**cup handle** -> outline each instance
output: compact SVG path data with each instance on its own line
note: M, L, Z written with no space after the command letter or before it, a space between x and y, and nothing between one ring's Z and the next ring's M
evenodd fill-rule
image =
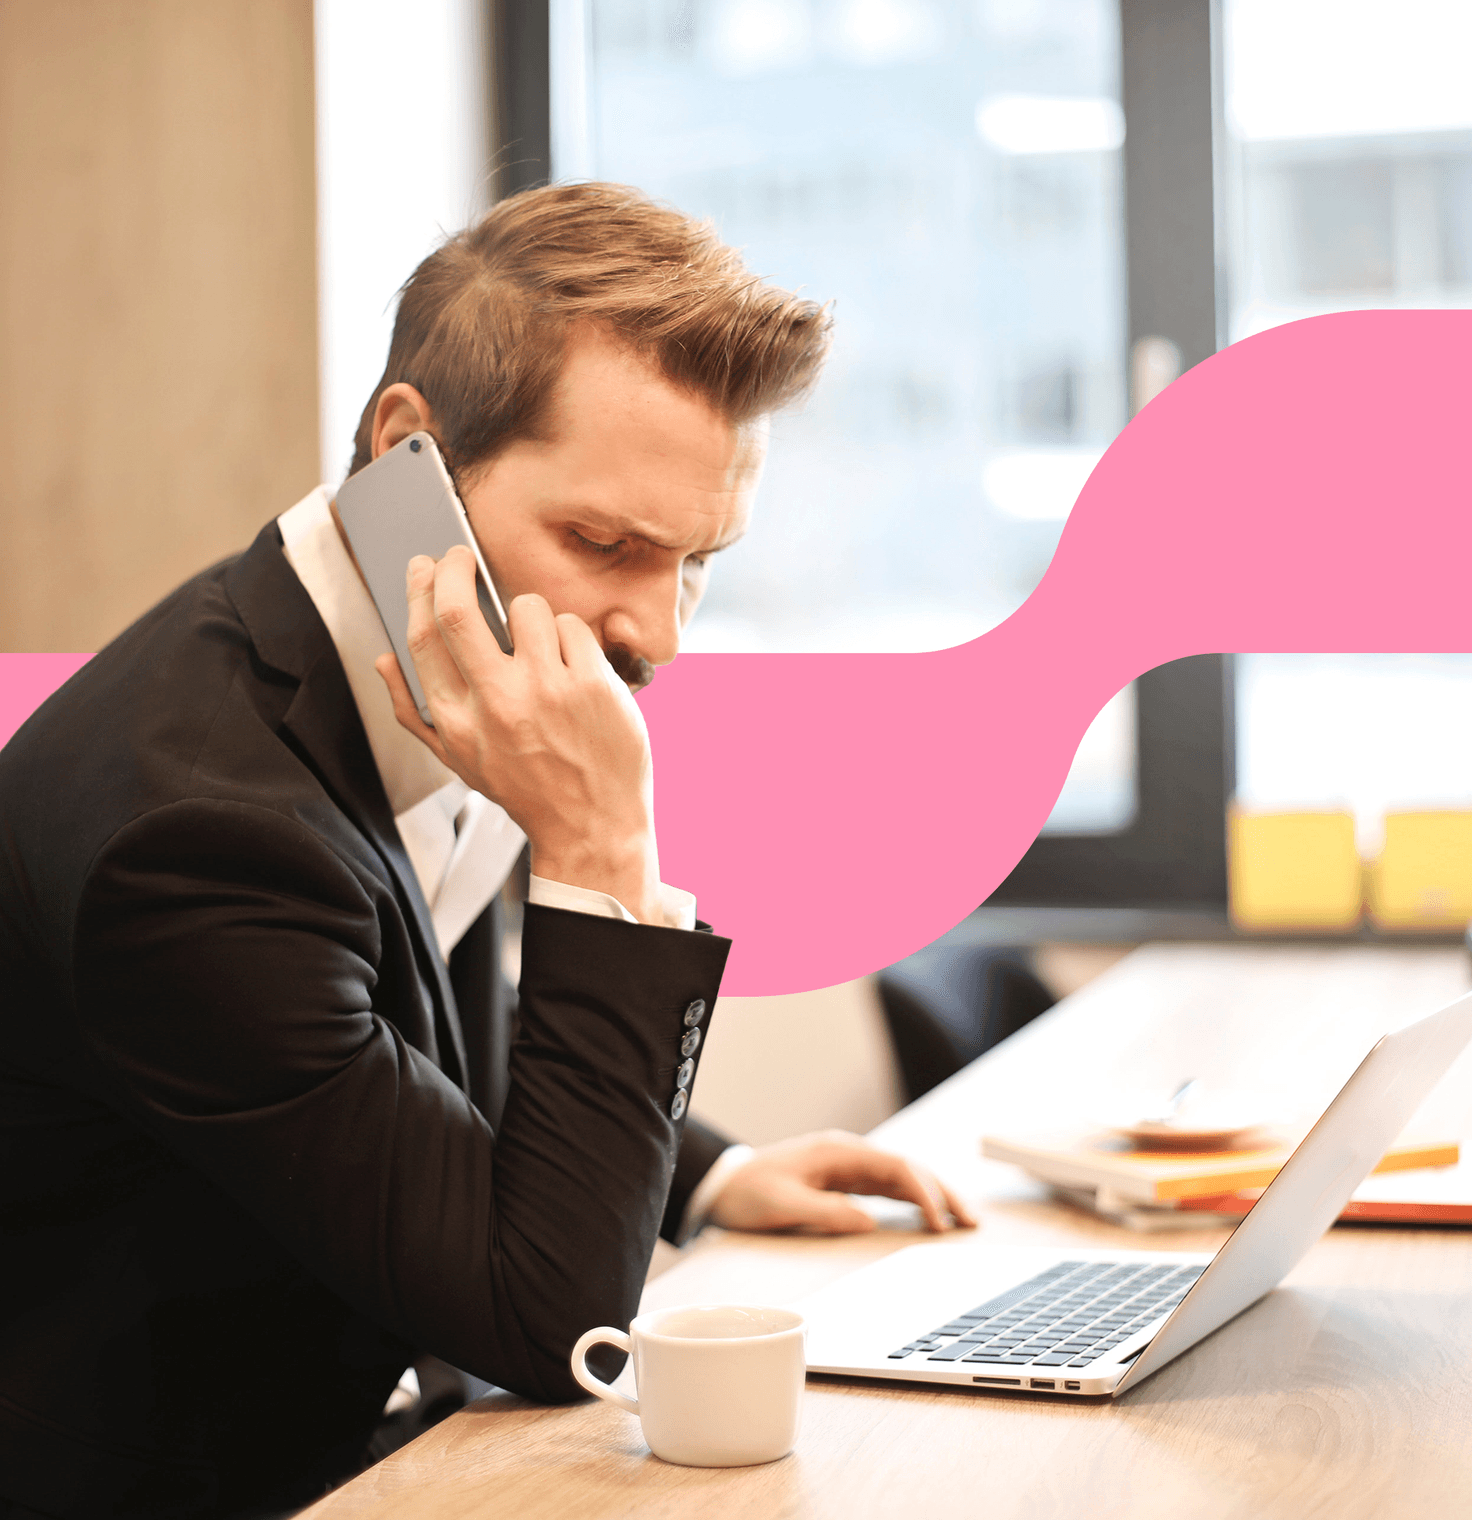
M631 1353L632 1349L629 1335L612 1327L600 1327L589 1330L579 1338L571 1354L571 1370L576 1381L589 1393L613 1403L635 1415L639 1414L638 1402L616 1391L608 1384L597 1378L586 1366L586 1355L596 1344L612 1344L627 1353Z

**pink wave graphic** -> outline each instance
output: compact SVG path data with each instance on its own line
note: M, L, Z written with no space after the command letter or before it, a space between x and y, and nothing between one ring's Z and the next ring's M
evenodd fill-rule
M1146 669L1189 654L1226 651L1456 651L1469 648L1468 572L1472 551L1468 446L1472 436L1472 312L1341 313L1284 326L1232 346L1185 374L1126 427L1083 488L1045 578L1017 614L982 637L950 650L904 655L686 655L640 698L654 738L662 875L698 893L701 915L735 940L723 992L757 996L832 985L887 965L938 937L983 901L1018 861L1050 812L1083 732L1108 698ZM85 656L4 656L0 738L13 728Z
M770 994L834 984L883 966L932 941L984 900L1018 861L1051 811L1082 733L1109 697L1143 671L1178 657L1220 651L1454 651L1472 648L1469 597L1472 312L1365 312L1305 320L1236 344L1186 373L1124 429L1082 490L1045 577L1018 613L979 639L939 653L872 656L701 656L664 671L643 702L654 738L662 874L699 891L700 913L735 940L724 989L733 994Z
M0 653L0 746L7 742L25 720L38 706L91 658L89 653Z

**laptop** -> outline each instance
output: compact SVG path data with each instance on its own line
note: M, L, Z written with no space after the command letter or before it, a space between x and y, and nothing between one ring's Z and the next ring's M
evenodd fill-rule
M941 1245L911 1246L858 1270L792 1305L808 1318L808 1371L1005 1392L1024 1391L1083 1398L1122 1394L1274 1289L1328 1227L1472 1036L1471 994L1380 1039L1216 1254Z

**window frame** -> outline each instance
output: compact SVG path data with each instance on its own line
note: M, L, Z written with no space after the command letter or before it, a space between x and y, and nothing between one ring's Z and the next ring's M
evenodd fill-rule
M1214 148L1225 124L1219 0L1120 0L1121 92L1125 118L1124 177L1129 355L1144 337L1165 336L1180 350L1184 370L1215 353L1223 340L1227 310L1223 237L1223 178ZM998 905L1146 907L1167 904L1225 910L1227 902L1226 816L1235 783L1235 711L1232 656L1206 653L1146 672L1136 683L1137 814L1125 829L1107 834L1041 834L988 903Z
M1232 657L1209 653L1171 662L1144 673L1136 682L1137 806L1133 820L1122 830L1098 834L1050 833L1041 835L987 901L989 906L1225 908L1227 901L1226 814L1234 786L1235 726Z
M550 0L485 0L486 75L490 88L491 172L490 203L525 189L549 182L552 171Z

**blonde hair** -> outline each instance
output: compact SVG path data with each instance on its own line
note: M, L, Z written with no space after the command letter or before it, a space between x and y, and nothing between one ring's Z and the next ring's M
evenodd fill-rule
M630 187L605 183L582 183L525 190L498 203L481 221L448 240L421 263L401 290L387 366L358 423L353 472L370 462L374 408L387 385L407 381L430 402L442 450L453 471L479 465L512 439L541 436L571 330L592 323L650 360L674 384L696 393L736 425L795 401L814 384L827 351L832 323L826 308L764 283L747 270L738 252L720 242L710 221L697 222Z

